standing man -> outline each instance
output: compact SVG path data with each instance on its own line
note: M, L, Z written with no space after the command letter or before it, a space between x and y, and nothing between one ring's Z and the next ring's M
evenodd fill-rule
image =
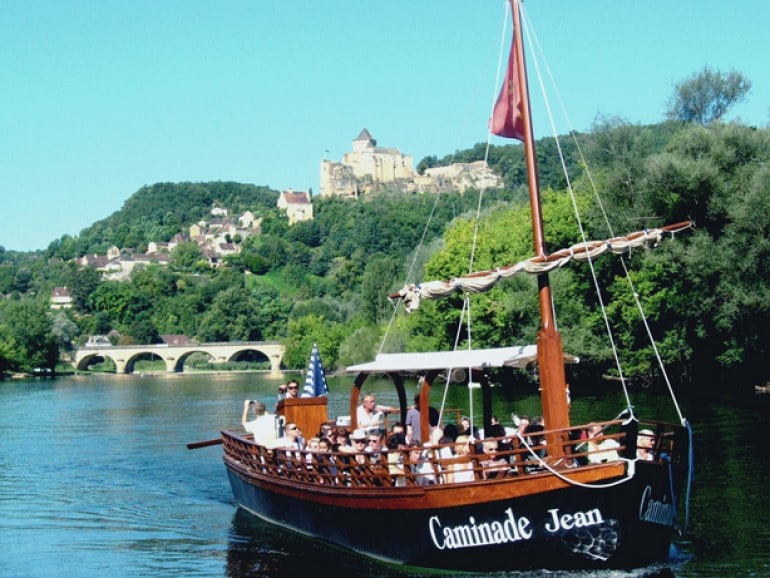
M278 410L282 400L289 399L295 399L299 398L299 385L297 380L292 379L285 384L281 384L278 389L278 400L276 404L276 410Z
M293 379L288 381L286 385L286 394L285 399L295 399L299 397L299 384L297 380Z
M420 395L419 392L414 395L414 405L407 412L405 422L407 430L407 442L417 441L422 442L421 438L420 423L421 420L419 407ZM429 423L431 430L439 425L439 411L435 408L429 405Z
M274 440L276 436L275 427L275 420L273 415L267 413L265 404L260 401L249 400L245 400L242 418L242 425L246 431L253 434L255 443L265 444ZM254 420L248 420L248 408L252 408L254 416Z
M395 407L377 405L375 397L373 393L366 393L361 404L357 410L357 428L368 431L378 431L383 427L383 423L386 414L397 411Z

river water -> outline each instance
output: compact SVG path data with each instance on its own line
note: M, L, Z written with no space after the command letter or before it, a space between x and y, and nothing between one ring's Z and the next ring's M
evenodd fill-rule
M368 576L392 578L409 573L333 549L254 519L234 507L219 445L188 451L185 443L218 437L220 428L238 427L244 398L262 399L272 405L278 379L254 373L144 376L71 376L53 380L0 382L0 577L161 576L210 576L287 578L297 576ZM770 464L764 443L770 396L750 394L719 399L677 400L693 426L695 446L695 480L689 507L689 533L677 543L670 568L586 574L590 576L665 576L669 577L770 576L770 534L765 500ZM573 391L573 419L613 418L626 406L621 393L581 395ZM540 398L533 392L511 392L493 408L505 420L513 412L536 414ZM632 401L639 417L653 417L650 408L671 407L667 419L675 420L676 412L664 396L643 391L633 394ZM330 414L346 413L349 380L333 380L329 400ZM395 393L382 382L372 385L379 402L396 404ZM448 407L461 407L462 401L450 397ZM536 573L512 573L505 576L540 576Z

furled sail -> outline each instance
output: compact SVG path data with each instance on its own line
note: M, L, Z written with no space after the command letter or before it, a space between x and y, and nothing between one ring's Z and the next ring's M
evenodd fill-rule
M626 254L630 249L645 246L657 246L665 233L675 233L691 227L692 223L688 221L658 228L647 229L635 232L623 237L616 237L601 241L592 241L576 244L568 248L551 253L544 257L537 256L514 264L499 267L493 270L480 271L446 281L429 281L418 284L407 284L398 293L390 295L390 299L403 298L406 311L412 312L419 308L421 299L434 299L448 296L458 291L473 293L482 293L488 291L500 280L510 278L520 273L541 274L563 266L574 259L580 262L588 261L608 252L615 254Z

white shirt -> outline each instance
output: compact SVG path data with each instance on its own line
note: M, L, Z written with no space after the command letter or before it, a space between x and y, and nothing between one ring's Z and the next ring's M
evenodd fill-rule
M617 449L621 445L614 439L606 439L598 444L589 443L589 448L592 450L602 450L587 455L589 463L599 463L615 461L619 459L619 455Z
M247 432L254 434L254 442L261 444L265 444L275 440L276 436L275 425L275 416L271 414L265 414L247 422L244 426Z
M360 429L378 428L384 420L384 413L374 410L368 414L363 406L359 406L357 410L357 424Z

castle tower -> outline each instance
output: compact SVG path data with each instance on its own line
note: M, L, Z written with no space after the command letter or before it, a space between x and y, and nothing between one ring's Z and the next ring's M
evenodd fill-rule
M373 149L376 147L377 141L374 139L366 128L364 128L352 143L354 153L355 152L360 152L364 151L368 149Z

